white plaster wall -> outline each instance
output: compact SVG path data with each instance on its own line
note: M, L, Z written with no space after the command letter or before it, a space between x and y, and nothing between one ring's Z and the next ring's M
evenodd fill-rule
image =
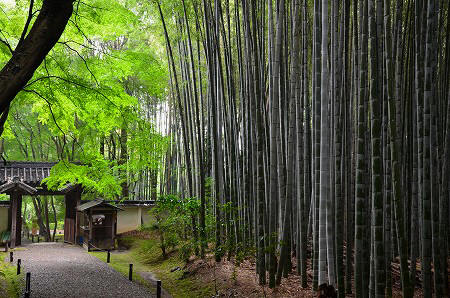
M140 226L140 217L138 216L139 208L134 206L130 207L124 207L122 206L123 211L118 211L117 216L117 232L118 234L130 231L135 230Z
M126 206L122 206L120 207L125 210L121 211L118 211L117 216L117 233L120 234L125 232L132 231L137 229L141 226L142 220L144 225L150 223L150 216L147 212L152 208L150 207Z
M0 232L2 232L8 229L8 209L10 208L0 207Z

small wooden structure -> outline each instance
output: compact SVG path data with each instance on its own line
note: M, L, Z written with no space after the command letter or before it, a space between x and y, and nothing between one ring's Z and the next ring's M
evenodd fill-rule
M115 249L115 241L117 233L117 211L124 210L101 199L97 199L80 205L77 208L77 214L78 242L89 251L94 250L106 250Z
M76 236L75 215L76 211L75 207L80 203L82 189L80 185L73 185L69 184L62 189L56 190L49 190L43 181L46 178L50 176L51 168L57 163L53 162L36 162L14 161L0 162L0 193L4 193L10 196L10 203L8 225L8 229L10 232L10 247L13 248L21 245L22 221L22 195L29 195L35 196L44 195L64 195L65 199L66 210L64 228L64 241L68 243L75 243Z

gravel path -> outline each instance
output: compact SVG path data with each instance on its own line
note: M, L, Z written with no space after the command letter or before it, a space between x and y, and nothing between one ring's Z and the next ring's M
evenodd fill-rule
M155 287L156 289L157 279L151 272L139 272L139 275L145 280L152 285L156 286ZM172 294L171 296L162 286L161 291L161 297L164 298L172 298Z
M154 297L145 287L134 282L130 282L127 278L120 273L116 271L103 262L90 255L80 247L61 243L37 243L27 245L19 250L14 252L14 263L18 258L22 259L23 272L31 272L31 297L36 298L57 298L106 297L115 297L119 298L124 297Z

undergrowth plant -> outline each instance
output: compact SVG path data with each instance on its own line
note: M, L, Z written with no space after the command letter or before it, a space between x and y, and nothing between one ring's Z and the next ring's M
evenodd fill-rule
M159 197L154 208L149 213L156 219L151 229L158 233L160 242L159 244L163 257L167 257L168 250L174 250L181 243L180 247L182 248L182 258L188 260L192 251L198 246L194 238L190 236L190 228L191 216L197 216L199 211L199 202L197 198L184 198L182 199L175 195L165 195Z

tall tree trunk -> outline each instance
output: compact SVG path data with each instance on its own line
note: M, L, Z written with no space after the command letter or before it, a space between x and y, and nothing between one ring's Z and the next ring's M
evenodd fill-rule
M321 105L321 90L320 86L321 76L321 24L320 0L314 0L314 33L313 38L314 42L313 55L313 126L314 130L313 141L313 161L314 171L313 178L314 188L313 193L314 197L313 226L313 256L312 260L313 276L313 289L318 289L319 261L319 209L320 187L320 119L321 115L320 111Z
M394 90L393 85L393 77L394 71L392 58L391 35L390 24L389 3L385 1L385 42L386 64L387 89L389 116L390 149L392 166L392 185L395 220L395 224L398 242L398 248L400 255L400 263L402 287L404 297L410 297L409 286L409 279L407 259L407 245L404 233L404 218L402 192L402 188L400 180L400 166L399 154L397 146L398 142L397 137L397 131L396 102L393 94Z
M355 293L357 297L367 297L366 290L363 286L363 276L364 272L363 259L364 250L363 241L364 235L366 231L365 218L365 210L368 204L366 198L366 179L365 175L367 166L365 161L366 147L365 141L366 129L364 100L365 102L365 91L367 75L367 14L367 1L361 1L360 4L362 17L361 46L360 77L359 94L357 108L357 126L356 171L355 216L355 262Z
M296 90L300 84L299 66L300 33L300 6L298 0L295 3L295 7L293 25L294 31L292 45L293 56L291 61L289 113L288 120L289 125L288 130L288 135L287 140L288 144L287 149L287 174L286 195L285 193L286 202L283 223L283 231L281 249L280 260L278 265L277 280L277 284L280 284L283 271L288 261L291 258L290 253L289 240L291 232L291 219L290 215L292 207L293 188L295 187L295 157L297 140L300 142L301 135L297 138L296 122L298 126L302 126L301 112L299 108L296 115L297 103L300 99L298 96L300 92ZM300 206L301 197L297 202ZM300 189L296 190L301 193Z
M54 196L51 196L51 205L53 213L54 226L52 238L53 243L55 241L55 237L58 224L57 219L57 215L54 202Z
M128 138L127 127L126 123L123 123L120 136L120 152L119 165L121 165L122 166L121 171L122 181L121 185L122 191L122 198L128 198L129 196L128 174L127 168L128 156L128 151L127 140Z
M311 104L309 95L308 66L307 58L308 60L307 31L307 2L304 0L303 11L303 33L302 39L303 45L303 73L302 71L303 79L303 99L304 115L305 119L304 123L303 152L303 178L304 176L303 205L301 202L303 209L301 213L299 213L300 223L300 232L301 236L299 245L300 249L301 267L300 271L301 275L301 283L303 288L307 288L307 253L308 231L308 222L311 204L311 150L311 117L310 108ZM299 191L302 191L301 186Z
M203 257L205 253L206 239L206 225L205 218L206 214L205 187L205 177L203 163L203 159L202 132L201 134L202 126L201 127L200 122L199 113L200 115L198 104L200 99L199 98L197 90L197 84L192 45L189 25L186 10L185 1L183 0L184 15L188 37L189 51L191 63L191 67L193 84L194 95L195 117L195 125L197 129L197 151L199 163L198 167L199 175L199 185L198 185L201 204L200 205L200 229L201 251L201 256Z
M45 236L46 242L50 242L51 240L50 228L49 219L48 204L48 200L46 195L44 198L44 206L45 230Z
M385 273L384 256L383 229L383 182L382 178L383 174L381 144L381 103L379 91L379 85L380 83L378 65L378 43L377 34L375 0L369 0L369 5L368 10L369 20L370 76L369 82L370 90L371 116L371 151L372 155L371 172L373 181L372 184L372 225L374 246L372 258L373 259L375 280L375 297L384 297L385 293L385 288L384 277Z
M423 179L422 228L422 263L423 285L424 297L432 297L431 280L432 276L431 269L432 247L431 204L431 146L430 134L431 124L431 106L433 87L432 77L433 75L433 65L432 61L433 49L433 39L436 38L434 32L434 27L436 15L435 6L435 1L428 1L426 25L427 30L426 33L425 68L424 94L423 107L424 111L423 126Z
M161 7L158 1L158 7L159 13L163 26L164 32L170 63L172 73L175 84L177 102L180 115L180 119L182 131L183 144L185 160L186 165L188 193L191 198L193 195L193 186L191 172L192 174L192 169L190 155L188 137L188 132L187 132L183 109L177 74L173 54L172 49L165 22ZM197 242L198 238L196 219L194 215L191 216L192 222L192 226L194 238L194 241ZM196 249L197 251L197 245L195 245Z
M328 52L328 0L322 0L322 8L321 21L322 27L322 37L321 42L322 48L321 55L322 59L321 70L321 91L320 132L320 196L319 207L320 211L319 218L319 256L318 260L319 264L319 271L318 284L320 285L329 283L334 285L334 275L331 281L330 271L335 273L329 269L334 267L334 258L327 258L328 251L334 248L328 244L327 225L332 223L327 222L327 212L331 212L328 201L331 200L330 191L330 180L329 141L330 129L328 108L329 104L329 93ZM328 265L327 271L327 261L332 263Z

